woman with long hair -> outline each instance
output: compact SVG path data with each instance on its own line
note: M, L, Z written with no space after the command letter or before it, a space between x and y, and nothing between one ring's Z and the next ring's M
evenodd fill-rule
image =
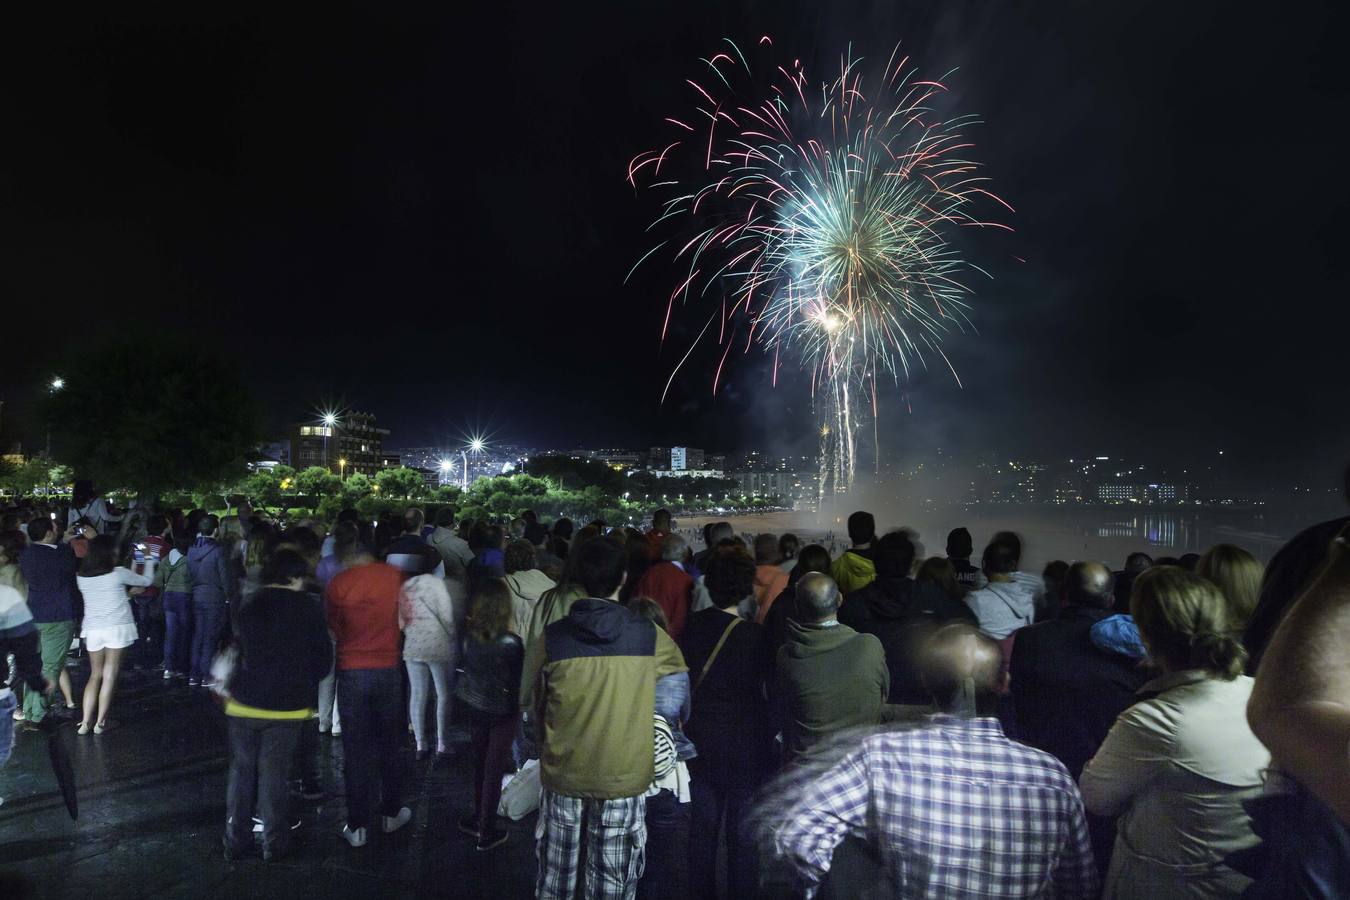
M498 827L496 817L502 782L519 716L519 695L525 648L513 628L511 591L502 579L488 579L480 587L469 616L464 656L464 671L455 694L470 710L475 770L475 810L457 823L461 830L476 837L478 850L488 850L506 841L507 833Z
M92 729L96 735L110 727L107 720L124 650L136 642L138 635L128 598L128 589L135 594L153 583L154 561L147 561L147 575L136 574L117 557L115 537L100 534L92 540L77 576L77 585L83 599L84 613L81 636L89 655L91 670L83 695L83 716L77 733L84 735Z
M435 690L436 752L438 760L448 760L452 701L459 645L456 632L451 598L443 579L433 574L422 574L409 579L403 584L400 599L404 638L403 659L409 682L409 712L416 743L416 760L425 761L431 753L426 717L428 694Z
M1121 714L1098 751L1082 772L1080 783L1086 810L1099 816L1120 817L1104 894L1108 898L1194 898L1237 897L1251 881L1228 866L1226 859L1259 843L1244 804L1261 796L1270 755L1252 733L1245 715L1254 680L1241 674L1247 656L1233 629L1228 602L1212 582L1177 567L1163 566L1147 569L1134 580L1129 605L1150 661L1159 674L1140 689L1141 700Z

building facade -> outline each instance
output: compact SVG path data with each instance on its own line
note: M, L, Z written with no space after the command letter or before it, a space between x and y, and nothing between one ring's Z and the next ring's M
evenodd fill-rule
M294 424L290 430L291 466L301 470L313 466L321 466L343 476L359 472L372 477L382 466L383 442L390 432L377 426L373 414L354 412L346 414L331 426L321 423Z

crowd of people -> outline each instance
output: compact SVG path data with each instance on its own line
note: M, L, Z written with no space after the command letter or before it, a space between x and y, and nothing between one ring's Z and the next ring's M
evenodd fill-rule
M709 524L696 541L658 510L648 529L543 522L529 509L507 522L457 521L451 508L367 520L347 509L330 525L307 519L281 525L243 505L224 517L201 510L122 514L91 500L59 522L54 511L25 506L0 521L0 661L9 658L0 716L28 731L69 716L79 736L106 732L124 662L219 695L228 724L230 765L222 851L227 859L295 853L292 795L322 799L319 735L340 739L345 818L340 834L355 849L413 818L403 801L406 760L454 759L453 722L467 723L475 800L453 823L485 853L511 839L498 814L504 778L533 779L538 898L666 896L679 883L695 898L792 895L1111 898L1344 896L1350 893L1350 671L1344 663L1350 631L1350 517L1321 524L1298 536L1266 566L1233 544L1174 559L1132 554L1117 572L1098 560L1053 561L1039 574L1022 571L1023 543L1010 531L991 535L977 558L969 530L952 530L943 553L925 556L912 530L879 531L870 513L854 512L842 554L790 534L740 536L729 522ZM66 665L77 637L90 673L78 703ZM0 762L13 742L0 730Z

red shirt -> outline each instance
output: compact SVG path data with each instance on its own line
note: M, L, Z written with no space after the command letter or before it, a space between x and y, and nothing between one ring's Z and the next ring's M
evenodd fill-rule
M400 570L387 564L375 562L347 569L334 577L325 589L328 624L336 640L336 668L340 670L392 668L399 665L401 633L399 619L399 600L403 578Z
M694 579L673 562L663 561L651 567L642 575L634 589L634 596L643 596L653 600L661 607L667 621L667 630L672 639L679 641L682 635L692 598Z

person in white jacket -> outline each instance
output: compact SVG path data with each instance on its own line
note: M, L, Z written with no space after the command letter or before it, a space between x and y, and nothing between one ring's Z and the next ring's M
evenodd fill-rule
M1143 572L1133 584L1130 607L1150 659L1161 674L1140 689L1141 700L1121 714L1094 758L1085 765L1079 785L1088 812L1120 819L1104 893L1105 898L1214 898L1239 896L1251 881L1226 864L1227 857L1259 843L1244 804L1262 795L1270 754L1249 729L1245 713L1254 680L1241 674L1247 655L1230 627L1227 603L1215 585L1178 567L1162 566Z
M403 620L404 644L403 656L410 683L410 717L413 725L418 761L430 757L430 742L426 724L426 710L429 689L434 688L436 699L436 753L442 760L450 755L448 743L455 673L459 652L459 644L451 598L443 579L432 574L423 574L409 579L404 583L400 600L400 613Z

